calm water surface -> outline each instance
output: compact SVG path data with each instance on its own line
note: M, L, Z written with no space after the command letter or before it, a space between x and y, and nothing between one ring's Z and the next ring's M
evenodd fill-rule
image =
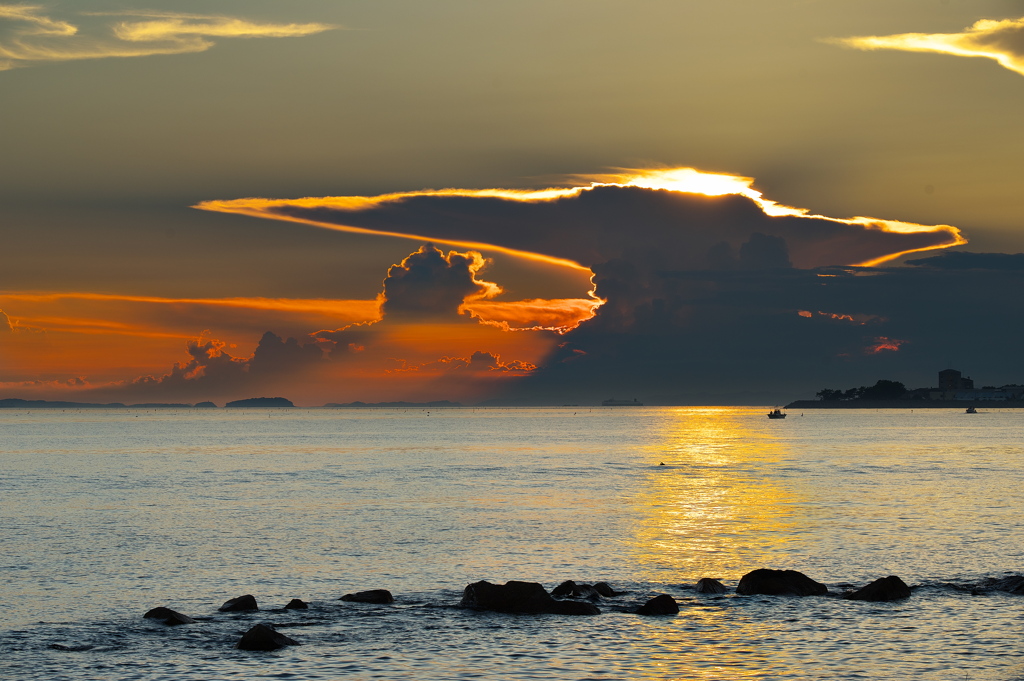
M560 409L31 411L0 410L0 537L0 679L449 679L476 678L592 679L1024 679L1024 597L974 589L990 577L1024 573L1020 512L1024 505L1024 411L993 409L973 417L952 410L795 412L785 421L769 421L761 408L564 408ZM456 609L464 585L482 579L540 581L550 588L563 580L606 581L628 594L602 602L600 617L509 616ZM717 577L732 588L743 574L757 567L799 569L837 592L894 573L916 588L909 601L876 605L827 597L800 599L697 595L691 588L699 577ZM304 645L270 653L245 653L232 646L256 622L269 622ZM682 604L679 617L640 618L629 611L656 593L669 593ZM360 605L337 601L344 592L385 587L397 596L393 606ZM140 618L146 609L165 605L200 620L174 629ZM257 596L262 611L235 616L215 612L226 599L247 593ZM308 611L280 610L291 597L311 602Z

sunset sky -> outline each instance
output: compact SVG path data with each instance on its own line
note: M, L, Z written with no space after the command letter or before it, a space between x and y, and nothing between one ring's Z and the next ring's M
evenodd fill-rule
M982 386L1024 382L1024 296L1024 167L1024 3L1019 0L555 0L514 2L391 0L72 1L16 4L0 1L0 254L0 397L126 403L215 401L280 394L305 407L337 402L453 400L468 404L594 404L612 396L659 404L775 404L890 378L914 387L935 385L939 369L958 368Z

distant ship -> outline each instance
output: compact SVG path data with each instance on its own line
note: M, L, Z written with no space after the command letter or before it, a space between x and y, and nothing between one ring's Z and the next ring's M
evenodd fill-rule
M635 397L633 400L620 400L612 398L604 400L601 404L603 406L643 406L643 403L639 402Z
M782 419L786 418L787 414L783 412L778 408L773 409L775 410L770 411L767 415L769 419Z

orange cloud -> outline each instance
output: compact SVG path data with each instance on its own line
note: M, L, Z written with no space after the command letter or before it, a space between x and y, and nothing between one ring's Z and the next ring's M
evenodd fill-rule
M419 364L411 364L404 360L396 360L400 366L387 370L386 373L397 373L416 372L424 374L444 375L453 372L484 374L526 375L537 369L537 365L520 360L515 360L507 362L502 361L500 355L488 352L478 351L467 357L443 357L439 359Z
M900 350L900 347L909 341L897 339L892 339L883 336L875 338L872 344L865 349L865 354L877 354L884 351L890 351L895 352Z
M876 50L885 49L915 52L930 52L965 57L976 57L992 59L1005 68L1024 76L1024 18L997 20L981 20L961 32L944 34L909 33L880 36L865 36L828 40L833 43L861 50Z
M315 329L372 320L380 318L379 301L305 300L256 298L201 299L62 292L6 292L0 292L0 303L5 311L0 323L0 334L6 329L16 333L5 333L4 349L0 356L0 380L14 381L42 379L37 385L41 391L52 380L62 384L69 377L86 376L92 384L100 385L132 376L164 373L170 357L178 356L183 346L205 332L207 336L227 339L236 351L248 356L256 347L256 341L268 328L300 337Z
M40 330L88 333L107 333L151 337L193 338L202 329L217 329L218 334L230 335L265 330L269 325L291 329L310 329L380 319L379 300L363 300L240 298L211 299L177 298L72 292L21 292L1 291L0 298L17 326L33 327Z
M535 299L519 301L477 301L461 306L472 315L485 322L495 324L507 330L547 330L562 333L572 330L585 321L592 318L600 304L600 300L572 298L568 299Z
M90 401L167 402L234 399L272 390L309 405L333 401L406 399L409 395L456 400L483 393L497 382L529 374L552 351L557 335L545 327L534 333L509 333L509 319L550 324L573 323L592 310L595 300L557 301L545 315L542 301L494 301L502 287L480 277L489 261L476 252L443 252L427 244L388 269L380 296L370 301L306 300L257 298L206 299L64 292L0 292L5 328L36 333L15 333L0 361L0 383L28 396L47 397L71 391ZM188 357L168 368L167 357L179 356L184 346ZM267 329L284 329L293 337L278 336ZM309 334L314 329L338 329Z

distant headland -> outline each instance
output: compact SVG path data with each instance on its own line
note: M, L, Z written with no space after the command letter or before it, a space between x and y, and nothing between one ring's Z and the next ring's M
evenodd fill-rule
M217 405L209 400L193 404L183 403L147 403L127 404L118 402L112 403L95 403L64 401L28 400L13 398L0 399L0 408L27 409L216 409ZM224 407L294 407L293 403L287 399L278 397L270 398L261 397L239 400L227 403Z
M984 406L1010 408L1024 408L1024 385L1012 384L975 388L973 380L954 369L946 369L938 372L938 387L907 389L901 381L879 380L872 386L864 386L842 390L825 388L816 393L817 400L798 400L786 405L786 409L845 408L958 408Z
M403 401L389 402L366 403L359 401L344 403L328 403L323 406L327 408L456 408L464 406L460 403L447 400L439 400L441 401L421 402L407 402Z

